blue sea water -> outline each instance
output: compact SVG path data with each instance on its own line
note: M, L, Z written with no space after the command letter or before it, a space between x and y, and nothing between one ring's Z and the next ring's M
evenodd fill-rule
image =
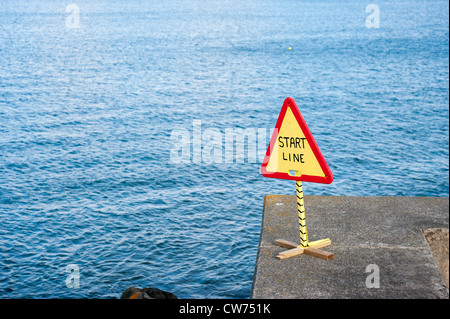
M261 226L263 197L267 194L295 194L295 184L291 181L263 178L260 173L261 157L253 162L248 154L242 159L235 150L231 163L225 159L211 164L195 145L195 123L201 123L201 132L215 132L223 141L227 129L267 130L266 138L258 136L258 151L265 150L284 99L289 96L296 101L335 177L331 185L304 183L305 195L380 196L449 196L449 6L447 1L311 1L236 1L74 1L79 11L79 24L73 29L75 11L66 12L68 1L2 1L0 8L0 298L117 298L129 286L158 288L173 292L181 298L249 298ZM170 137L177 129L188 133L189 153L183 162L175 163L178 141ZM366 6L372 2L379 7L380 19L379 28L368 28ZM68 287L69 264L79 268L79 287Z

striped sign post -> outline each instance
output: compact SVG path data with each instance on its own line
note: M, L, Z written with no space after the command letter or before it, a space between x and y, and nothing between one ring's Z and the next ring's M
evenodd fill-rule
M300 245L302 248L306 248L309 246L308 241L305 212L303 193L302 181L296 181L296 190L297 204L297 208L299 223L300 241Z
M281 110L263 162L261 168L262 175L266 177L294 180L296 181L296 196L300 241L300 245L290 241L282 239L274 240L276 245L290 249L279 254L276 258L283 259L304 253L328 260L334 258L334 254L318 249L332 244L330 238L309 242L306 223L305 206L302 181L328 184L333 181L333 176L329 168L297 106L292 98L287 98L284 102Z

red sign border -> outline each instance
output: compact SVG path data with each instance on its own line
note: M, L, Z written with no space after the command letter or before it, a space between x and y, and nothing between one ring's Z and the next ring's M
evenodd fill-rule
M262 175L266 177L310 182L330 184L333 180L333 175L321 152L300 111L293 98L287 97L283 104L272 136L263 162L261 168ZM277 140L280 129L288 108L290 108L296 119L318 162L325 176L324 177L311 175L292 176L288 173L274 172L268 172L266 169L273 149Z

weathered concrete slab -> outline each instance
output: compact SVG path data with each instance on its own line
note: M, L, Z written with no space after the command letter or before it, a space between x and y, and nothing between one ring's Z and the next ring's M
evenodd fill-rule
M424 235L429 245L434 258L438 266L446 284L449 288L449 229L430 228L432 229L424 229Z
M301 255L278 261L275 256L285 249L274 245L273 241L278 238L299 242L298 220L296 210L296 197L285 195L267 195L264 200L264 211L260 241L251 298L443 298L449 298L449 292L428 244L422 230L432 228L449 228L449 198L411 197L346 197L324 196L305 196L306 217L309 241L327 238L331 239L332 245L323 249L335 254L334 260L327 261L308 255ZM379 288L367 288L366 283L368 276L374 274L371 268L366 273L366 268L374 263L379 269ZM369 279L369 284L374 281Z

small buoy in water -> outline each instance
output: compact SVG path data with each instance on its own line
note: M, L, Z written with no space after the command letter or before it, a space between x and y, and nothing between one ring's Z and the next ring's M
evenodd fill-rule
M288 47L288 50L291 51L291 47Z

